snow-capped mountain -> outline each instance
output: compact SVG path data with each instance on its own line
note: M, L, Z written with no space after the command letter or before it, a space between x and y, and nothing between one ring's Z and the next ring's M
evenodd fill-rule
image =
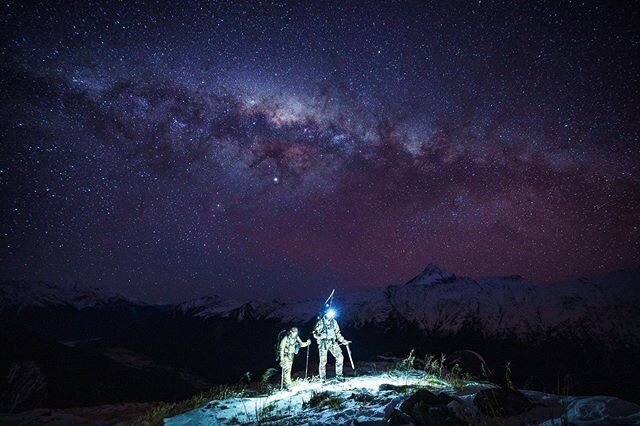
M555 386L558 377L573 374L583 378L579 385L583 392L601 392L601 386L608 386L608 392L636 398L635 384L640 376L635 361L640 345L640 269L614 272L590 278L539 286L517 276L476 279L457 275L430 264L423 272L407 283L335 294L334 307L345 336L354 342L354 356L361 360L371 360L381 354L404 356L413 348L419 354L450 354L462 350L475 351L498 366L512 362L518 379L525 383L531 376L546 386ZM167 386L137 387L136 400L159 390L157 398L164 398L176 388L188 393L195 388L180 377L167 375L167 371L147 367L129 382L132 360L138 364L153 360L155 365L171 365L194 373L212 383L233 383L249 369L258 374L273 366L273 345L279 330L289 324L297 325L306 339L325 298L295 302L276 300L266 302L231 300L216 296L204 297L177 305L143 305L115 293L96 289L61 287L45 283L16 281L0 283L0 338L0 347L11 349L17 359L32 360L35 354L41 354L40 362L60 377L71 377L78 380L61 387L55 398L77 402L76 388L82 387L89 400L102 397L92 393L94 381L68 373L76 368L112 372L95 380L108 380L122 392L129 392L120 383L147 383L139 377L148 377L154 384L160 373ZM619 376L628 379L629 386L619 383ZM70 352L74 361L72 369L68 361ZM226 368L210 368L222 364Z
M98 288L67 288L40 281L36 282L26 281L9 281L0 284L0 308L5 307L19 308L28 307L71 306L77 309L86 309L104 306L129 304L142 305L142 303L131 300L117 293Z
M336 295L334 303L342 326L358 328L370 325L407 323L416 326L426 334L454 334L464 327L472 326L488 335L514 334L521 336L530 336L568 333L592 336L605 336L623 339L640 339L640 269L618 271L586 279L580 279L545 285L534 284L518 276L475 278L459 276L433 264L429 264L424 271L404 284L373 288ZM235 319L240 320L271 320L286 323L306 323L314 320L323 301L316 300L292 301L271 300L267 302L224 299L218 296L206 296L177 305L175 310L190 317ZM121 304L143 305L115 293L96 289L64 288L41 282L14 281L0 285L0 306L25 307L39 307L67 305L82 309Z
M429 263L423 272L407 282L406 284L411 285L415 285L420 284L424 285L431 284L441 284L454 282L456 278L455 274L443 269L440 267L432 263Z
M640 335L640 270L617 271L587 279L581 279L545 285L535 285L518 276L480 278L460 277L430 263L425 270L407 283L336 295L335 302L343 326L360 327L370 324L404 321L417 325L423 332L430 334L453 333L470 324L491 335L509 334L526 335L577 333L587 335L638 339ZM217 298L203 298L179 305L178 309L188 314L203 317L219 317L243 319L270 319L285 322L306 322L314 319L321 302L310 300L299 302L232 302Z

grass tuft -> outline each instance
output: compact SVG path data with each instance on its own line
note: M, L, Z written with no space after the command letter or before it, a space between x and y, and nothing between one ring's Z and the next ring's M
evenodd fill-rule
M217 400L223 400L241 395L244 388L234 387L222 385L210 389L204 392L198 394L186 400L170 403L162 403L150 409L135 421L131 426L154 426L163 424L163 418L174 416L206 405L212 401Z
M311 398L307 401L302 404L302 409L304 410L311 409L315 411L321 411L328 408L335 410L342 408L343 401L339 397L328 391L323 391L321 392L313 392Z

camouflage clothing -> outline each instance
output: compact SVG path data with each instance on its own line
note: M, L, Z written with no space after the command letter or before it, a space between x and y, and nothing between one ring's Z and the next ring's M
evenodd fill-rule
M326 377L327 351L331 352L336 361L335 370L337 378L341 378L343 373L343 363L344 359L340 345L349 342L341 335L337 320L324 316L316 323L313 333L314 338L317 339L319 351L319 375L323 381Z
M299 348L309 346L311 342L310 340L303 342L298 335L297 329L293 328L281 339L279 346L279 361L282 368L282 381L285 388L290 388L292 382L291 377L291 373L294 356L297 354Z

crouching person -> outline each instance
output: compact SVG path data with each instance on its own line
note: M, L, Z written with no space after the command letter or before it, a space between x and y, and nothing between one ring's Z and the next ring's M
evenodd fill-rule
M300 347L305 347L309 346L311 342L309 339L303 342L298 334L298 330L296 327L292 327L281 340L279 344L279 360L282 370L281 385L286 390L290 390L292 382L291 375L292 366L295 354L297 354Z

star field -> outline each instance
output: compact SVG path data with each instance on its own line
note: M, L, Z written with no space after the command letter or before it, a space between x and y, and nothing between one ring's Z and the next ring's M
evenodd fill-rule
M534 281L547 282L640 265L640 126L637 8L586 2L538 3L527 7L509 2L391 2L310 4L282 2L47 2L31 4L11 1L2 5L1 92L2 100L2 279L33 279L107 287L144 300L169 302L206 294L258 298L316 296L329 288L362 288L403 282L432 262L471 276L521 274Z

